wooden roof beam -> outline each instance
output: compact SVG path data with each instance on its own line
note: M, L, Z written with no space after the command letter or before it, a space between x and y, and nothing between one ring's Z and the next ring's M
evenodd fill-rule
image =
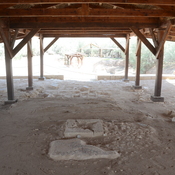
M145 18L150 17L174 17L175 15L175 14L174 10L168 10L170 11L162 10L142 9L90 9L84 3L83 8L79 9L47 9L41 8L43 9L19 9L0 9L0 17L106 17L141 17Z
M112 3L113 5L113 3L117 4L115 3L124 4L139 4L156 5L174 5L174 0L160 0L162 1L158 0L126 0L128 1L124 0L94 0L96 1L92 0L69 0L65 1L61 0L24 0L26 1L22 0L7 0L4 2L0 2L0 4L15 4L13 3L18 4L50 4L54 3L52 4L59 3Z
M70 35L66 34L68 35L60 34L53 34L55 35L49 34L43 34L43 36L44 38L49 37L61 37L59 38L64 37L77 37L75 38L80 37L94 37L99 38L97 37L104 38L108 38L113 37L118 38L122 38L126 37L126 34L120 34L112 35L114 34L109 35L97 34L68 34Z
M81 30L77 31L79 30L69 30L69 29L62 31L64 30L58 30L57 28L55 29L42 29L38 32L42 33L43 31L43 33L46 32L46 33L51 32L66 33L73 32L77 33L78 32L117 32L115 33L119 32L123 33L121 32L131 32L133 31L129 28L119 28L116 30L117 29L114 30L110 29L106 29L102 31L97 29L90 30L85 28Z
M97 30L101 30L102 28L108 30L107 28L111 29L118 28L129 28L133 26L144 28L159 28L161 24L160 18L145 18L147 17L141 18L134 18L136 17L130 18L107 18L109 17L103 18L90 18L92 17L84 18L60 18L56 17L42 18L26 18L20 17L22 18L9 18L9 27L12 28L37 28L35 27L42 28L48 28L46 29L52 28L56 28L62 30L70 29L74 30L81 29L81 30L94 28Z
M53 35L56 34L104 34L108 35L109 34L126 34L132 32L130 31L117 31L119 32L113 31L41 31L38 33L44 34L48 34L48 33Z

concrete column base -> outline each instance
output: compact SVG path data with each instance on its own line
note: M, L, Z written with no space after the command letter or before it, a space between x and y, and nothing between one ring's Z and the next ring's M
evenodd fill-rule
M129 79L121 79L125 82L129 82Z
M156 96L151 96L151 100L154 102L164 102L164 97Z
M133 86L134 89L142 89L142 86Z
M45 77L39 77L38 80L43 80L41 81L45 80Z
M32 88L34 87L26 87L26 90L30 90L29 91L34 89Z
M9 100L4 102L5 105L16 103L18 100L17 99L15 100Z

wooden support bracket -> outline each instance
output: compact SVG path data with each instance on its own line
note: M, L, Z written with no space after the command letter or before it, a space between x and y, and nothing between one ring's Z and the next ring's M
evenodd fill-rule
M123 47L116 39L111 37L111 40L122 50L125 54L125 49Z
M46 47L45 49L44 47L44 54L59 38L60 37L55 37Z
M14 48L13 52L13 56L15 56L27 42L41 29L35 28L31 30L19 44Z
M146 38L139 30L139 29L135 27L131 27L131 29L139 38L146 46L155 56L156 54L156 50L153 46Z
M165 42L170 30L171 30L172 26L172 24L173 23L169 22L163 36L160 43L159 44L158 49L157 47L156 59L158 59L160 53L163 47Z

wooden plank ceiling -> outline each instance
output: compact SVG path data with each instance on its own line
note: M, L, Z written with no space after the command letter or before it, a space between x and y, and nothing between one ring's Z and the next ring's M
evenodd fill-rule
M166 28L169 21L174 25L175 21L175 0L74 0L67 0L63 1L59 0L6 0L0 3L0 12L1 28L10 28L12 35L17 35L17 39L22 38L28 34L31 29L38 28L41 30L36 34L43 34L44 37L115 37L124 37L128 34L134 35L131 29L134 27L142 31L146 37L150 37L154 36L159 28ZM167 38L167 40L175 41L175 28L173 26ZM2 42L1 37L0 40Z

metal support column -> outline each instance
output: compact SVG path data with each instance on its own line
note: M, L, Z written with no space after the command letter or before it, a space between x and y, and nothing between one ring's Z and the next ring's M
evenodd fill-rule
M164 51L164 45L160 52L156 63L156 69L157 67L156 74L155 87L154 92L154 96L151 96L151 100L155 102L164 102L164 97L161 97L161 93L162 81L163 63ZM163 30L159 30L158 35L158 43L161 43L162 38L164 34L164 31Z
M4 104L11 104L17 102L17 100L15 100L14 95L14 91L13 76L12 63L12 59L8 51L6 46L5 45L4 43L5 54L5 58L6 70L6 76L7 88L7 92L8 100L4 102L6 103ZM7 30L4 32L9 43L10 43L10 40L9 31Z
M126 37L126 43L125 56L125 75L123 81L128 82L129 81L128 76L129 61L129 40L130 38L129 33Z
M30 39L29 42L27 44L27 52L28 66L28 87L26 87L26 90L33 90L33 78L32 63L32 43Z
M44 77L44 61L43 63L44 59L43 61L44 57L44 53L43 42L43 37L44 36L40 35L40 77L37 79L42 80L46 79Z
M137 59L136 68L136 73L135 86L132 86L136 89L140 89L143 87L141 86L140 85L140 72L141 58L141 41L138 37L137 40L137 48L136 55Z

